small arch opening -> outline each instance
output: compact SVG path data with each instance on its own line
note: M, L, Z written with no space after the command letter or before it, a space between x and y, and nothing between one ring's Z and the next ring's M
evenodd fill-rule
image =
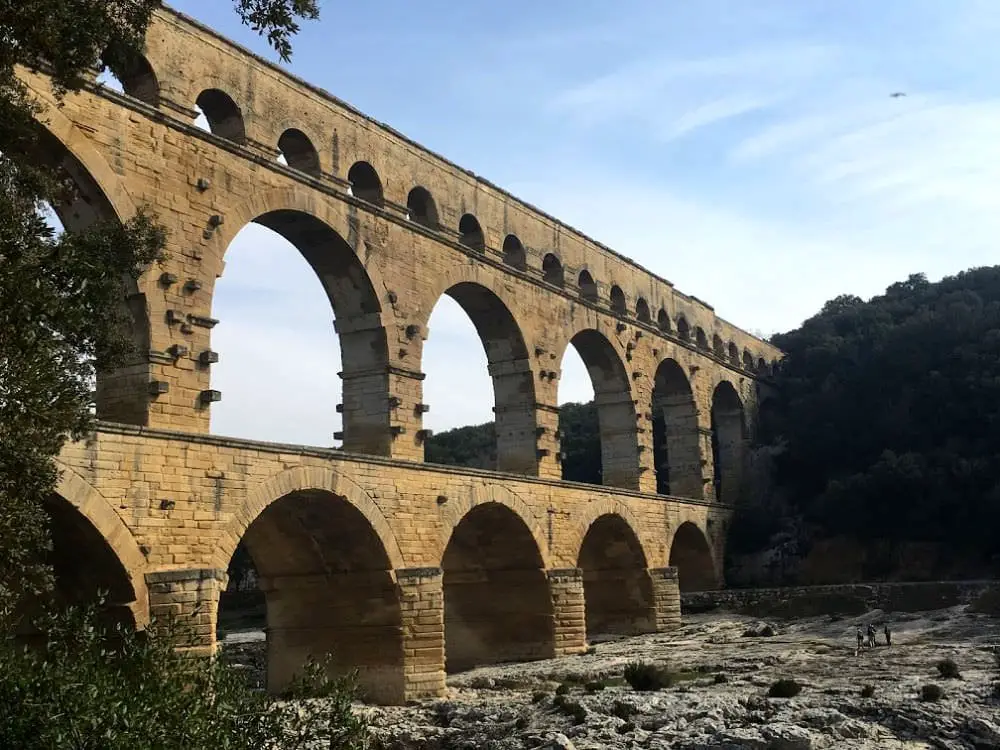
M680 339L684 341L690 341L690 327L685 317L682 315L677 318L677 334Z
M731 363L735 365L739 365L740 357L738 348L734 342L729 342L727 349L728 357Z
M714 333L712 341L712 350L715 355L720 358L724 358L726 353L724 342L720 335Z
M668 313L665 309L661 308L658 313L657 318L657 324L661 331L669 333L672 329L670 318Z
M581 297L589 301L596 302L598 299L598 291L597 286L592 276L588 270L584 269L580 273L578 277L578 286L580 291Z
M525 249L519 239L514 234L508 234L504 240L502 249L503 255L503 259L505 264L522 271L526 270L527 266L527 261Z
M626 297L622 289L617 285L612 285L610 292L610 302L611 308L615 313L623 315L627 313L627 302Z
M651 312L647 301L643 298L639 297L636 303L636 316L639 321L647 324L651 323Z
M559 258L554 253L548 253L544 256L542 267L544 281L548 283L559 287L563 287L565 282L564 275L564 268Z
M707 336L703 328L699 326L695 328L695 340L698 348L707 351L709 350L709 345Z
M421 186L417 186L410 191L407 198L408 219L429 229L437 229L439 225L439 217L433 197L427 189Z
M290 167L306 173L317 175L321 173L319 154L308 137L298 129L290 128L281 135L278 142L278 148L285 164Z
M757 362L757 370L759 374L766 375L770 375L770 370L767 362L764 357L760 357Z
M196 101L196 107L203 116L209 131L214 134L243 145L246 141L246 133L244 119L240 108L229 95L218 89L207 89L200 94Z
M701 465L700 438L696 404L691 386L682 366L674 359L665 359L659 365L654 378L652 431L657 492L663 494L700 499L704 496Z
M361 200L381 208L384 204L384 197L382 184L377 172L371 164L365 161L360 161L353 164L348 173L348 181L350 185L351 194Z
M96 82L139 100L155 106L159 104L160 88L156 74L149 62L143 55L130 51L119 51L107 50L102 57L104 67Z
M742 356L742 361L743 369L753 372L754 368L754 360L752 355L749 350L744 350Z
M460 244L477 251L481 252L485 252L485 237L480 224L477 218L471 214L464 214L461 218L459 224Z

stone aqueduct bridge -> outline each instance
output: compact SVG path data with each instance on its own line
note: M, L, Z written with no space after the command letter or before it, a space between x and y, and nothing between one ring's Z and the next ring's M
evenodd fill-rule
M116 72L125 94L94 84L44 112L45 156L58 160L80 187L81 199L56 209L70 231L102 216L125 219L149 205L169 229L169 256L142 276L128 299L141 358L125 369L100 375L97 392L100 427L90 439L64 449L60 490L51 500L58 576L63 593L108 589L118 613L140 624L172 614L191 626L199 650L215 649L216 612L230 557L242 539L256 563L268 607L269 684L280 688L308 655L331 651L339 662L359 668L370 697L388 702L441 693L446 668L579 652L591 633L665 630L679 619L678 589L717 586L727 516L739 489L761 381L781 353L715 316L713 309L578 232L178 14L163 9L150 28L146 58ZM209 434L212 388L212 293L232 237L251 221L287 237L314 268L330 299L343 354L343 450L317 449L220 438ZM425 465L421 359L430 311L444 293L455 299L471 317L485 346L494 387L498 457L496 472ZM577 348L591 374L598 406L605 487L561 482L557 395L560 362L568 345ZM54 103L46 77L23 71L23 77L42 102ZM212 131L194 125L198 108Z

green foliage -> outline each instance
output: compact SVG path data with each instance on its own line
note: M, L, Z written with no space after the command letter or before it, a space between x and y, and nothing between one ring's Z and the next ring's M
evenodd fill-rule
M567 682L563 682L556 688L555 695L558 696L564 696L568 694L571 690L571 686Z
M562 462L564 480L600 484L602 479L600 438L596 405L591 402L586 404L567 403L560 408L559 423L562 450L566 455ZM496 448L495 425L490 423L453 429L432 436L425 444L425 457L428 462L441 464L490 469L496 466Z
M585 684L585 688L586 692L590 693L594 693L602 691L606 688L606 683L599 680L590 681Z
M623 676L627 683L636 691L653 691L672 686L675 681L674 676L666 669L655 664L640 662L634 662L626 665Z
M937 702L943 697L944 693L943 689L939 686L935 684L926 684L921 687L921 700L928 702Z
M869 684L863 686L860 693L862 698L872 698L875 693L875 687Z
M775 381L781 394L770 416L772 445L782 449L776 460L777 484L797 505L797 510L826 536L845 535L864 540L937 542L957 552L971 551L986 559L1000 550L1000 541L994 531L1000 524L1000 266L970 270L931 285L923 275L914 275L867 302L847 296L832 300L798 329L775 337L774 343L787 353Z
M5 746L25 750L53 750L65 748L172 750L289 750L319 746L339 750L368 748L368 731L365 722L350 709L355 687L353 677L329 679L322 664L310 664L295 681L289 693L308 700L298 703L281 702L249 687L243 675L218 660L188 657L174 648L176 633L151 638L125 630L109 633L100 625L96 610L69 610L48 617L42 625L46 643L33 651L19 648L9 641L0 644L0 720Z
M59 212L84 197L94 206L94 195L82 196L66 172L60 145L43 130L46 111L16 76L18 65L50 74L57 97L82 86L93 68L125 69L142 50L146 29L159 0L0 0L0 25L4 40L0 47L0 631L11 626L9 618L20 598L44 592L52 583L46 557L50 543L43 503L58 481L54 459L67 437L79 437L91 427L93 401L92 388L97 368L110 369L131 363L137 355L130 330L133 321L125 300L136 291L136 278L162 253L165 237L152 215L142 212L122 223L110 218L58 235L41 216L46 203ZM235 0L234 5L241 17L267 36L280 54L287 57L289 37L296 31L295 17L315 17L315 3L308 0Z
M940 676L944 679L961 679L961 674L957 664L952 658L946 658L938 661L935 666Z
M617 700L612 707L612 714L624 721L628 721L635 715L639 713L639 709L634 705L625 701Z
M713 684L723 684L728 683L728 676L724 673L719 672L715 674L713 678Z
M768 697L785 698L793 698L801 692L802 687L796 680L788 678L782 678L773 683L768 690Z

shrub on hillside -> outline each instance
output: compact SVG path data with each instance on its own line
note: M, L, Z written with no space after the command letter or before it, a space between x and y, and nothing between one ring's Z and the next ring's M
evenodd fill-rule
M801 686L796 680L787 678L782 678L773 683L769 689L768 694L769 697L785 698L791 698L797 695L801 692Z
M868 684L870 685L864 685L861 690L861 698L870 698L874 696L875 690L875 686Z
M350 710L355 688L353 678L328 679L322 665L311 663L288 689L288 695L308 699L307 705L280 701L250 688L244 676L220 660L186 656L174 649L175 634L153 637L123 629L110 633L101 625L95 609L72 609L47 616L42 628L44 643L31 651L17 646L12 640L0 641L0 719L4 746L24 750L47 750L66 747L129 750L152 748L159 750L282 750L320 746L337 750L353 750L366 747L368 734L365 722Z
M626 665L624 672L624 678L635 691L654 691L671 686L674 682L673 675L667 670L654 664L637 662Z
M943 690L940 686L933 684L926 684L921 687L921 700L928 702L935 702L940 700L943 696Z
M940 676L944 679L960 679L961 675L958 666L954 660L946 657L935 664Z

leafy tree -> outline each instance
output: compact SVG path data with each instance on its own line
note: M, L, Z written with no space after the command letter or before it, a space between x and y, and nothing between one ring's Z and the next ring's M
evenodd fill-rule
M24 594L41 591L51 582L45 557L48 540L46 517L41 504L53 488L58 477L53 459L69 436L80 436L90 427L95 367L111 368L124 362L131 350L124 333L128 320L123 303L130 282L161 254L165 238L154 217L142 212L124 225L105 221L77 233L56 234L40 216L44 203L62 207L73 201L76 188L55 166L39 123L46 114L17 76L17 66L48 72L58 95L79 88L93 67L120 68L139 52L157 0L0 0L0 619ZM298 19L317 17L316 0L234 0L234 8L242 20L266 36L282 58L287 60Z

